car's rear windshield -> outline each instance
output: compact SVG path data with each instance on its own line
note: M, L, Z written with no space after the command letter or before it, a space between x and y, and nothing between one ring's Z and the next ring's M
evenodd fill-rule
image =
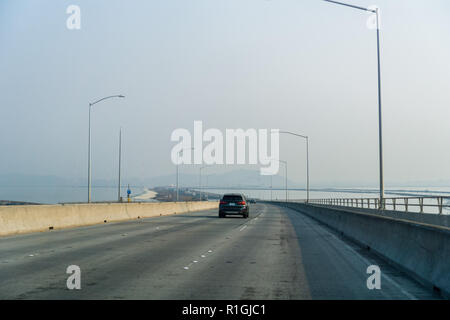
M224 195L223 198L224 201L238 201L243 200L242 196L238 195Z

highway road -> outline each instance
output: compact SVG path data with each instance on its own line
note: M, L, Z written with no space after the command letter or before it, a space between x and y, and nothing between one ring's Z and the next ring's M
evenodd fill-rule
M352 299L433 299L438 297L366 250L342 238L334 232L308 217L290 209L261 203L252 205L249 219L234 217L223 219L217 218L217 210L213 210L93 226L0 238L0 299ZM81 270L81 290L68 290L66 286L66 268L70 265L78 265ZM368 290L366 283L369 276L366 272L368 266L374 264L382 268L381 290Z

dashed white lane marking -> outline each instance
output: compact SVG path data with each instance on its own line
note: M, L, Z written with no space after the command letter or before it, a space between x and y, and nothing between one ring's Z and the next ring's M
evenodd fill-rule
M192 262L187 265L188 266L182 267L186 270L190 270L188 269L194 264L198 263L200 261L196 260L193 260ZM209 252L209 254L213 252L212 250L208 250L208 252L199 256L202 258L206 258L208 254Z
M205 253L200 255L201 258L205 258L214 251L210 249ZM187 265L188 266L183 267L183 269L188 270L194 264L199 262L196 260L194 260L194 261ZM239 231L243 231L246 227L247 229L247 224L246 224L242 226ZM226 239L231 239L231 237L227 237ZM257 217L253 219L255 220L259 218ZM159 228L158 226L157 230Z

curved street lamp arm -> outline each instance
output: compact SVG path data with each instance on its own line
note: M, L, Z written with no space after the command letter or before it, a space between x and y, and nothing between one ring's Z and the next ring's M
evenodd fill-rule
M288 134L300 137L307 139L308 139L308 136L303 135L294 133L293 132L285 131L281 131L278 133L287 134Z
M353 8L365 11L376 13L376 10L371 9L358 6L350 4L340 2L332 0L322 0L324 1L336 4Z
M126 96L122 95L111 95L113 96L108 96L98 100L92 103L89 103L90 106L94 105L102 101L107 99L116 97L119 98L123 98Z

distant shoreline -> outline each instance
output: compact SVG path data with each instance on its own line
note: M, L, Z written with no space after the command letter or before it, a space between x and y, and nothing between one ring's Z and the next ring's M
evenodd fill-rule
M12 205L40 205L41 203L28 202L20 201L1 200L0 200L0 205L7 205L5 206Z
M145 189L144 192L139 195L133 197L134 200L138 200L142 201L147 200L151 200L155 199L158 193L149 189Z

